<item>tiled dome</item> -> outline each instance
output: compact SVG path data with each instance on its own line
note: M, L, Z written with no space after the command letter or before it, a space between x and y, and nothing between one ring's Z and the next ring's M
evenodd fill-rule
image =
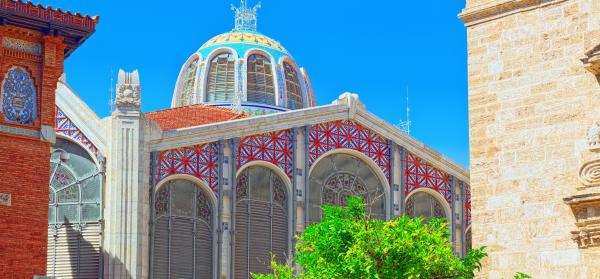
M231 48L237 52L238 57L243 57L248 50L258 48L272 55L276 59L285 56L291 57L288 51L277 41L257 32L251 31L239 31L235 30L230 32L224 33L214 37L207 41L198 51L203 57L207 57L212 51L218 48L225 47Z

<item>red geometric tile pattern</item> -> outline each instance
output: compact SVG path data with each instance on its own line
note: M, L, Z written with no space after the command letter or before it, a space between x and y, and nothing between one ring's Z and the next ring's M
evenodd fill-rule
M187 174L198 178L203 181L216 193L218 192L218 160L219 150L217 142L195 146L169 150L160 152L158 160L158 182L169 176L177 174Z
M309 151L310 163L311 165L321 156L329 151L341 148L351 149L362 153L373 160L382 170L388 179L390 178L390 147L388 141L377 134L355 122L348 120L337 121L313 125L309 137L310 142Z
M405 196L407 196L416 189L421 188L427 188L435 190L443 196L450 205L452 201L452 196L451 187L449 181L449 175L435 168L410 152L406 152L405 161L405 173L406 179Z
M56 109L55 122L55 130L57 134L62 135L71 139L79 143L87 149L91 153L97 158L98 149L81 131L66 115L57 105Z
M291 130L283 130L274 132L244 137L240 142L238 150L238 169L250 162L258 160L269 162L280 167L292 179L293 169L293 136Z
M465 222L467 228L470 224L471 226L471 192L470 185L464 184L465 186L465 201L464 205L465 209Z

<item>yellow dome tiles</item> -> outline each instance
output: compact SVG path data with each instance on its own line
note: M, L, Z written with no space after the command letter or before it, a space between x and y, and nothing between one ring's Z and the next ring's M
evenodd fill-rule
M226 44L234 44L238 43L245 44L257 45L270 48L276 50L286 53L288 53L286 49L278 42L268 37L258 33L238 32L234 32L236 31L222 34L215 37L206 42L201 48L205 48L217 45Z

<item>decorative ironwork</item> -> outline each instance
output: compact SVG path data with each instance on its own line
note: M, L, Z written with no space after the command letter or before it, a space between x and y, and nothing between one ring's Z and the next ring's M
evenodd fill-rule
M1 98L1 107L5 120L10 123L30 125L37 119L37 100L36 91L33 80L28 71L19 67L12 67L6 74L2 85Z
M205 182L215 193L218 192L218 147L217 143L210 143L196 146L169 150L160 152L159 157L159 168L158 173L159 177L159 181L172 175L179 174L187 174L198 178Z
M239 200L250 197L249 196L248 187L249 187L248 174L246 170L239 175L236 186L236 199Z
M299 76L297 72L291 64L287 63L283 63L285 80L285 84L287 100L287 108L292 109L299 109L303 108L303 96L302 91L300 85L300 81Z
M198 189L197 188L196 203L196 209L197 213L196 214L197 218L201 218L209 224L213 223L212 222L211 218L212 214L212 208L210 204L209 199L206 194L202 190Z
M83 146L92 154L97 157L98 153L98 149L68 117L57 105L56 109L55 126L56 133L63 136L67 137L79 143Z
M430 164L422 160L418 157L410 152L406 152L405 161L405 169L406 181L405 194L406 196L416 189L421 188L427 188L432 189L441 194L448 203L451 203L452 197L451 187L449 181L449 175L435 168Z
M341 120L315 125L312 127L310 135L310 145L309 150L310 162L311 166L319 157L328 152L340 148L346 148L358 151L370 158L377 164L389 180L390 174L390 147L388 142L382 137L368 129L350 120Z
M232 4L232 10L235 11L235 24L234 31L257 31L257 10L262 7L260 3L256 4L252 9L248 8L247 0L240 0L240 7L236 7Z
M339 205L346 206L348 198L352 196L361 196L367 204L369 197L367 187L362 179L353 174L342 172L340 173L336 173L330 176L323 185L323 204L332 205Z
M293 152L293 138L292 133L289 129L280 131L244 137L241 141L238 150L238 167L240 168L250 162L259 160L269 162L280 167L291 179L293 175L293 160L292 156Z
M465 185L465 205L464 203L465 211L465 222L466 226L472 225L471 224L471 220L472 222L471 215L471 192L470 185Z
M283 182L279 176L273 173L271 173L272 193L273 201L279 204L284 208L287 208L287 196L285 187Z
M169 208L170 194L169 187L164 187L156 194L155 201L155 208L156 216L164 215L168 213Z

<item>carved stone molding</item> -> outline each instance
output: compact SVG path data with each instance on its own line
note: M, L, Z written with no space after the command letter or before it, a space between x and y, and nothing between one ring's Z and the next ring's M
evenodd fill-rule
M508 15L530 9L538 8L567 1L568 0L498 0L494 1L488 1L484 4L465 8L458 16L458 17L464 21L466 26L471 26L492 19L503 16Z
M580 248L600 247L600 193L594 193L592 194L576 195L564 199L565 203L570 206L576 219L577 230L571 232L571 238L577 243Z
M588 71L589 71L595 75L600 75L600 45L597 45L597 46L593 48L585 53L585 57L581 60Z
M117 95L115 104L119 110L135 110L139 111L141 106L141 102L140 91L141 91L138 71L136 70L130 73L128 73L122 70L119 70L118 78L117 91Z

